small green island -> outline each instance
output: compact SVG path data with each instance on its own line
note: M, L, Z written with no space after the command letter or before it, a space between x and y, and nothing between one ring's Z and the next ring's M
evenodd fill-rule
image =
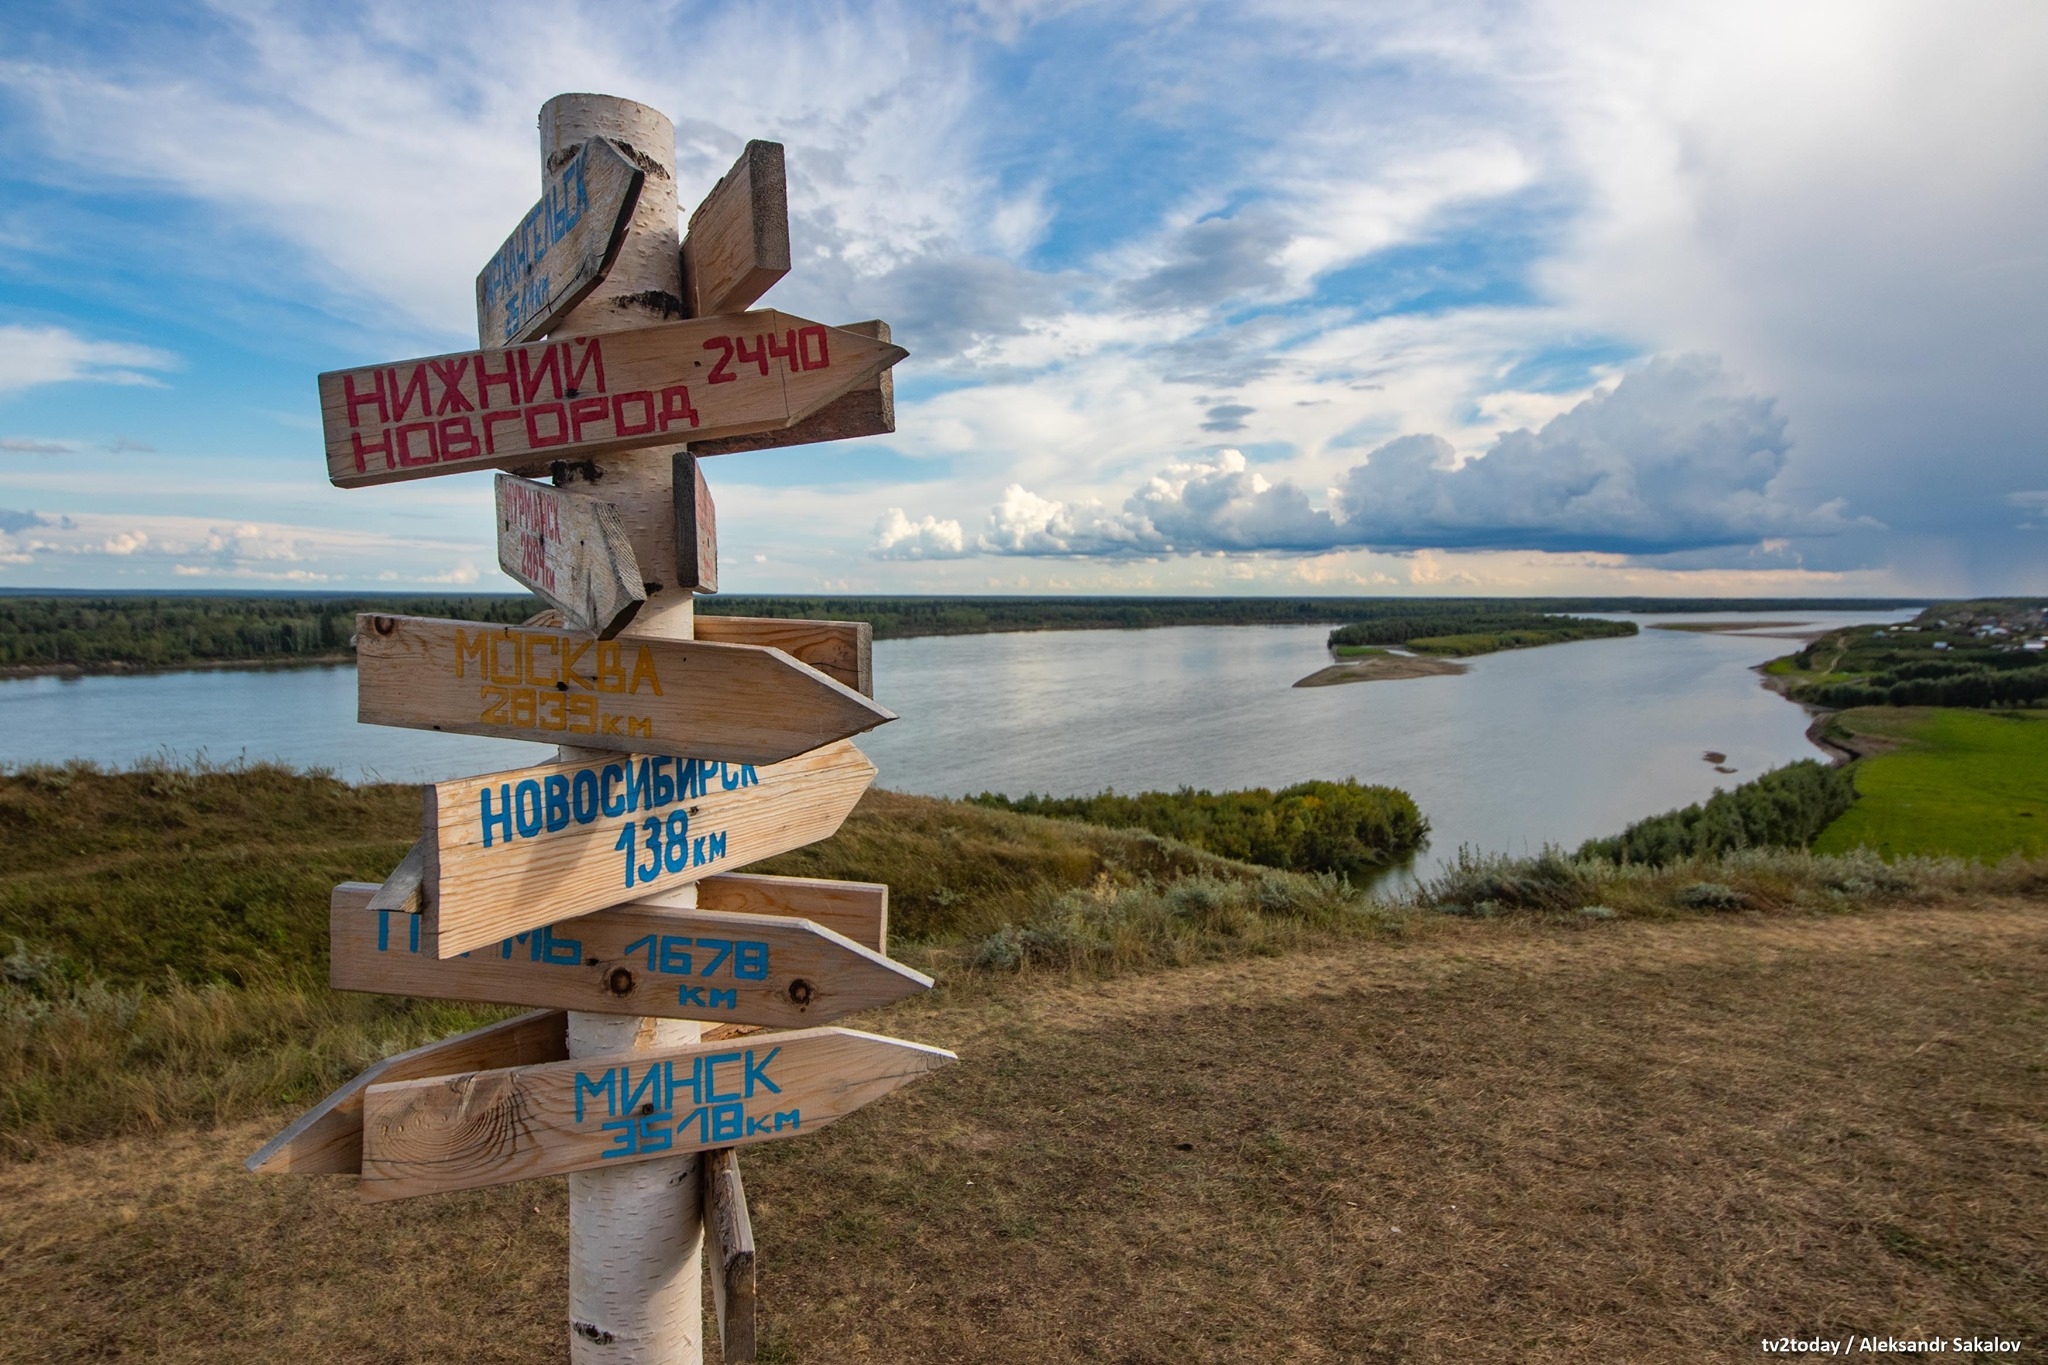
M1350 623L1333 630L1327 643L1337 662L1298 681L1295 687L1320 687L1354 682L1383 681L1463 673L1467 668L1453 659L1581 640L1633 636L1640 632L1636 623L1555 614L1483 604L1418 603L1411 611L1390 611L1378 619Z

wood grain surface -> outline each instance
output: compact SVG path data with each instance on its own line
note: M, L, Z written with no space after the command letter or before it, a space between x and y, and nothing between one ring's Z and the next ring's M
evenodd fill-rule
M893 344L764 309L585 336L572 335L500 350L464 352L325 373L319 379L329 477L338 487L362 486L485 468L526 466L784 428L871 380L908 354Z
M748 142L739 159L693 212L680 250L685 305L691 317L704 317L748 309L792 267L783 145L757 140Z
M452 1072L522 1066L567 1059L566 1016L561 1010L543 1009L445 1039L381 1061L330 1094L246 1160L245 1167L256 1174L353 1174L361 1171L364 1095L372 1084L447 1075Z
M701 441L691 441L691 451L703 457L851 439L895 432L896 428L893 395L893 369L883 369L868 381L837 398L792 425L783 429ZM884 342L892 341L889 324L878 320L846 324L839 328Z
M494 480L499 568L558 610L565 628L610 640L631 621L647 600L645 584L618 508L594 495L501 473Z
M582 748L750 763L776 763L894 720L894 714L843 683L773 647L631 636L607 642L568 630L364 614L357 620L358 714L363 723L569 744Z
M756 1253L753 1232L736 1149L720 1148L706 1152L700 1165L707 1250L722 1357L726 1365L743 1365L756 1359Z
M370 908L375 884L344 883L332 892L330 914L330 985L342 990L790 1028L822 1024L931 989L932 979L805 918L633 903L554 923L450 958L439 958L418 917Z
M718 549L715 506L701 467L694 456L682 450L673 454L672 493L676 519L677 585L698 594L715 594L718 589Z
M542 200L529 211L475 279L479 341L485 347L514 345L546 334L606 277L624 240L643 187L646 173L603 138L590 138L547 177Z
M958 1060L947 1050L848 1029L825 1027L689 1046L369 1086L365 1105L361 1192L367 1200L380 1201L620 1165L703 1150L789 1138L816 1131L898 1088Z
M843 741L781 763L759 766L654 758L558 763L435 784L426 789L423 837L428 846L425 924L441 957L449 957L547 924L692 883L831 836L875 777L875 768L851 743Z
M832 677L864 695L873 697L872 650L872 628L871 623L699 614L694 621L698 640L776 648Z

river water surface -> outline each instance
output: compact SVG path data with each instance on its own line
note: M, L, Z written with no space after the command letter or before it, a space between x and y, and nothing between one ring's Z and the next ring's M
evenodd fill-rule
M890 789L937 795L1278 786L1313 778L1354 778L1408 789L1433 824L1423 872L1467 844L1485 851L1521 853L1601 835L1817 751L1804 738L1807 714L1760 686L1751 666L1798 647L1793 640L1644 629L1640 635L1482 656L1465 675L1295 690L1290 684L1327 663L1327 627L1196 627L1138 631L1047 632L884 641L873 651L878 698L903 718L859 739ZM352 667L0 681L0 763L85 759L120 767L153 756L266 759L329 769L350 780L420 781L452 778L551 759L552 746L357 725ZM1889 613L1794 613L1772 618L1828 625L1911 618L1908 610ZM1737 617L1636 617L1697 623ZM1723 752L1731 776L1701 758Z

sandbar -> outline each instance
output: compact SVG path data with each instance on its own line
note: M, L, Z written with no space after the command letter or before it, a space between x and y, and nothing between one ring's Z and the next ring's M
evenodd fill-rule
M1382 654L1359 660L1328 666L1296 682L1293 687L1322 687L1355 682L1386 681L1466 673L1468 666L1443 659L1404 655Z

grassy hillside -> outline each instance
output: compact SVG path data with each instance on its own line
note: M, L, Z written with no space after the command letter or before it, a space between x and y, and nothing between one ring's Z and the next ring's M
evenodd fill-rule
M1967 895L1850 916L1757 913L1636 922L1432 919L1413 935L1115 981L989 980L859 1022L958 1050L963 1063L804 1139L749 1148L742 1158L760 1256L763 1362L1348 1362L1748 1363L1766 1332L1999 1334L2035 1343L2047 1335L2048 1094L2038 1075L2048 930L2042 904ZM0 1335L41 1361L264 1362L279 1360L527 1362L565 1357L566 1181L549 1181L366 1206L347 1179L256 1179L239 1167L280 1117L58 1148L0 1169L7 1293L0 1295Z
M2037 857L2048 853L2048 710L1994 711L1887 707L1853 709L1828 718L1828 738L1863 754L1852 772L1859 799L1820 835L1814 847L1825 854L1866 846L1888 857L1922 854L1951 854L1993 861L2014 853Z

